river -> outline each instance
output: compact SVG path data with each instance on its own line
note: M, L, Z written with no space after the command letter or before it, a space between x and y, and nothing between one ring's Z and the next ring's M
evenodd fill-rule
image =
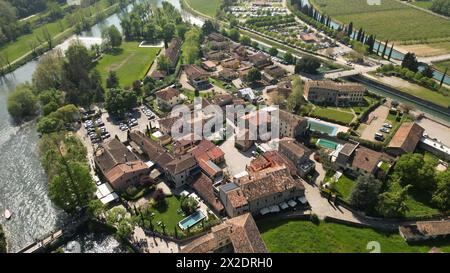
M47 178L39 160L37 148L38 137L34 121L18 126L14 124L7 110L6 101L9 93L13 91L17 85L30 81L38 62L34 59L11 73L0 79L0 164L1 168L0 175L0 211L1 216L6 208L12 212L12 217L8 222L0 216L0 222L4 227L7 238L9 252L15 252L37 239L52 231L64 222L66 215L52 204L47 194ZM80 244L82 252L115 252L120 251L117 241L110 236L94 236L90 234L84 234L76 237L76 241ZM83 32L81 36L86 37L101 37L102 29L113 24L121 30L119 15L116 14L95 25L88 31ZM181 11L183 19L197 25L202 25L202 20L190 15L186 11ZM179 0L167 0L179 10L181 9ZM161 4L162 0L154 0L156 4Z

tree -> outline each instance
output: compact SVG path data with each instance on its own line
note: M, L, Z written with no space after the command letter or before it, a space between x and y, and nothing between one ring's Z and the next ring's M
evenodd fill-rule
M287 99L287 109L291 112L292 112L299 108L305 101L303 97L303 86L301 78L299 76L295 76L292 81L292 90L290 94Z
M274 47L271 47L269 50L269 54L272 56L277 56L278 54L278 49Z
M240 38L240 43L247 46L250 46L252 42L250 38L251 37L245 36L247 35L242 35Z
M295 59L291 52L287 51L284 55L284 60L289 64L293 64Z
M414 72L417 72L418 70L419 64L416 57L414 53L409 52L407 53L406 53L403 60L402 61L401 66L404 68L406 68Z
M185 196L183 197L182 198L180 204L182 210L188 215L189 215L196 211L198 204L198 203L194 198Z
M434 71L433 70L430 65L425 65L423 70L421 71L422 75L429 78L433 78Z
M297 74L301 72L303 72L311 74L317 74L317 70L321 65L320 60L315 57L314 57L307 55L298 60L295 66L295 73Z
M437 183L436 191L434 192L432 197L432 201L437 207L443 211L450 209L450 171L448 168L447 170L443 172L439 172L436 177Z
M89 169L86 165L76 162L67 161L61 154L61 165L56 175L51 180L49 184L49 196L56 205L68 213L73 213L79 211L87 206L93 195L95 188Z
M112 115L123 116L127 112L137 106L137 97L136 93L132 91L128 91L121 89L111 89L107 91L105 101L105 107L108 112Z
M38 121L37 126L37 131L41 134L48 134L61 131L65 128L65 124L63 120L59 118L52 115L48 115L48 116L43 117Z
M379 180L376 179L372 176L359 176L356 181L355 186L352 191L350 198L350 204L356 208L360 210L368 211L373 209L376 205L378 200L378 195L380 191L382 184Z
M196 27L193 27L186 33L185 38L185 42L184 42L182 50L185 64L192 64L196 62L200 57L200 53L201 35L200 29Z
M206 20L202 27L202 31L204 35L208 35L216 31L214 24L209 20Z
M379 197L379 201L377 205L377 209L378 213L385 217L403 217L408 210L408 208L405 202L407 198L407 193L410 187L411 186L407 186L399 191L390 191L382 193Z
M231 28L228 33L228 35L232 40L237 42L238 40L239 42L240 35L239 31L237 29L233 28Z
M122 43L122 35L116 26L112 25L104 30L102 34L102 38L105 39L106 44L111 47L114 48L120 47Z
M256 82L261 80L261 73L257 68L253 67L249 70L249 71L246 77L246 81L250 83L256 83Z
M106 87L109 88L115 88L119 87L119 80L115 71L111 70L110 69L108 76L108 78L106 80Z
M30 85L25 84L23 85L19 85L13 92L8 95L7 104L7 108L9 113L13 118L14 120L19 122L23 120L37 116L39 107L38 106L38 100L32 91Z
M164 24L162 28L163 38L165 46L165 48L168 48L168 45L172 38L174 37L175 33L175 25L172 23L167 23L169 24Z
M171 65L170 61L168 57L164 55L160 55L158 58L157 62L157 66L158 70L162 70L168 72L170 71Z
M394 169L393 177L399 180L401 185L412 185L414 190L433 191L435 188L435 173L433 163L429 161L425 161L422 155L417 153L411 153L403 155L398 159Z
M64 58L61 51L55 49L48 53L43 55L40 59L35 71L33 73L32 79L33 89L38 92L54 88L56 89L60 88L62 83L63 77L63 68Z
M106 206L98 199L93 199L95 200L91 200L88 205L88 209L87 211L88 215L92 218L100 218L102 214L106 211Z

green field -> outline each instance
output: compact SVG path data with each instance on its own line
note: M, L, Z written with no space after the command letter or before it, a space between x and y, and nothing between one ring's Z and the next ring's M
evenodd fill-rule
M349 111L339 110L331 108L320 107L316 106L317 107L313 110L311 114L318 117L319 118L324 118L326 119L344 123L348 124L352 121L354 117L353 113Z
M46 28L54 40L56 37L66 31L68 32L72 30L73 25L72 20L73 14L68 14L63 18L51 23L46 24L34 29L30 34L20 36L15 42L9 43L1 47L0 48L0 55L7 56L10 62L13 62L19 58L27 54L31 51L30 43L36 43L40 45L46 43L43 37L43 32ZM98 3L98 8L103 10L109 6L108 0L103 0ZM86 12L93 14L97 11L95 6L91 6L83 9ZM38 42L38 38L39 38L41 42Z
M433 247L439 247L445 252L450 252L450 240L435 242L431 242L414 245L408 245L398 233L392 234L381 233L369 228L363 228L349 227L344 225L332 223L321 222L318 226L308 221L269 219L271 218L256 222L265 243L270 252L279 253L368 253L367 247L367 243L371 241L376 241L380 243L381 253L423 253L427 252Z
M213 18L216 14L216 13L220 6L220 0L186 0L190 7L199 12L209 16Z
M445 72L446 69L449 69L450 71L450 60L446 60L446 61L437 62L433 63L434 67L438 70L444 72ZM450 72L447 73L450 74Z
M142 48L138 47L139 43L135 42L123 42L121 48L114 53L106 53L98 63L96 67L99 71L102 77L103 83L104 85L110 70L116 71L121 87L131 86L134 81L139 79L143 79L151 64L160 50L160 48Z
M401 3L395 0L382 0L382 5L368 5L366 0L310 0L316 8L342 23L347 24L353 21L355 30L361 27L368 33L376 35L378 39L394 41L420 40L438 38L450 38L450 21L409 6Z

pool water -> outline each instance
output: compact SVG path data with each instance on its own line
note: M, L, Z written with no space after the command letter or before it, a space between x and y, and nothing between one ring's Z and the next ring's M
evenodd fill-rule
M183 230L189 229L191 227L195 225L206 217L205 216L201 211L197 211L185 218L179 222L179 227Z
M335 126L330 125L325 123L313 120L308 120L308 123L310 130L315 131L321 132L327 134L331 136L335 136L337 132L338 128Z
M335 142L325 139L319 139L316 144L324 148L336 150L339 144Z

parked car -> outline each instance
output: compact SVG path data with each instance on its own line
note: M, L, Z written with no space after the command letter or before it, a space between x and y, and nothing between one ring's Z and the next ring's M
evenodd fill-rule
M383 126L383 127L391 129L392 127L392 125L388 123L384 123Z
M378 130L385 133L389 133L390 131L391 130L385 127L383 127Z

